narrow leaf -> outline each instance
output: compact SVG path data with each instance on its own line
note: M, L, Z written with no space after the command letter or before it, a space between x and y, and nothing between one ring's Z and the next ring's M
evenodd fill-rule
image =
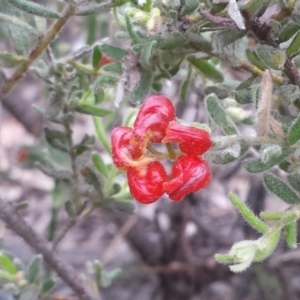
M293 145L299 141L300 137L300 113L290 128L288 134L288 140L291 146L292 145Z
M259 232L264 234L265 233L269 230L268 226L260 219L247 207L243 201L238 198L235 194L231 193L230 192L229 197L232 202L237 208L243 217L249 224L252 227Z
M141 55L141 62L144 67L148 67L149 66L152 53L153 49L157 42L154 40L147 43L145 44L142 50Z
M185 101L187 97L188 91L190 84L192 72L192 69L189 65L188 70L188 72L186 77L182 83L180 90L180 99L183 101Z
M105 108L104 108L94 105L87 103L80 103L78 107L76 107L76 111L84 114L88 114L90 115L97 116L101 117L106 116L112 113L112 111Z
M135 90L131 93L131 98L134 104L138 104L143 102L146 98L150 91L152 84L153 81L152 72L151 70L143 70L141 75L141 79L138 85Z
M285 202L289 204L299 204L300 200L297 194L285 183L275 176L267 173L263 177L266 188L272 193L279 197L280 198Z
M40 255L36 255L30 263L29 267L28 268L27 274L26 276L29 283L37 283L39 280L40 273L42 261L42 256Z
M296 221L292 222L285 227L285 239L288 246L293 249L297 248L297 220L294 220Z
M102 56L102 53L99 47L99 45L95 45L93 49L92 58L92 63L93 67L95 70L99 69L100 65L100 61Z
M0 254L0 265L2 269L13 275L14 273L15 275L18 271L13 261L10 256L2 252Z
M300 31L298 31L289 47L287 48L286 52L289 56L293 57L297 55L299 53L300 49Z
M190 56L189 55L188 60L196 70L201 71L199 72L203 75L201 76L208 78L217 82L222 82L224 79L222 73L210 62L206 59L199 59L194 56Z
M255 159L248 159L243 162L243 164L247 171L251 173L259 173L267 170L283 161L290 153L290 149L284 148L281 153L274 154L274 155L270 157L267 161L263 161L261 158Z
M107 171L107 167L104 162L101 156L96 152L95 151L92 155L92 160L94 164L94 165L99 172L100 173L105 177L109 176L108 175Z
M104 44L106 43L99 45L100 50L104 53L116 60L122 60L124 57L126 53L126 50L123 49L109 44Z
M22 10L30 14L36 15L47 18L58 18L61 16L57 12L43 6L37 3L31 1L23 0L5 0L7 1L12 5L16 7L21 10Z
M224 132L229 135L236 134L237 132L235 126L231 120L227 116L225 111L222 107L219 100L215 94L211 94L206 97L206 104L208 112L212 120L223 129Z
M297 191L300 192L300 176L299 172L293 172L295 173L288 174L287 178L288 182L291 186L293 188Z
M13 53L5 52L0 52L0 65L4 67L5 68L12 68L17 66L27 61L28 60L24 57L12 54Z

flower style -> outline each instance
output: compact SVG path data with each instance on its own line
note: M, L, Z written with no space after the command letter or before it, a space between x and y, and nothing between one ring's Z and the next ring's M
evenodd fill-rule
M138 201L142 203L147 204L155 202L166 192L172 200L179 201L191 192L195 192L207 186L211 179L211 172L207 163L201 156L211 148L212 144L209 134L206 130L193 126L184 125L175 120L175 110L171 101L166 97L159 95L155 95L146 99L142 105L132 128L123 126L118 127L113 130L111 137L113 162L120 169L127 172L128 183L131 194ZM159 160L163 159L175 160L172 169L171 174L167 175L163 165ZM158 143L165 144L168 151L167 153L161 153L154 148L150 143ZM178 144L179 151L171 147L174 143Z

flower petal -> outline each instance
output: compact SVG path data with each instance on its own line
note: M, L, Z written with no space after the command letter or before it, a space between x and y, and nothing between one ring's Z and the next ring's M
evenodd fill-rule
M167 127L170 121L174 120L175 116L175 110L173 105L171 101L167 98L163 96L159 95L153 95L145 100L140 109L136 119L134 123L134 135L137 140L142 139L148 131L152 131L151 132L150 142L161 142L165 135Z
M120 126L113 129L111 136L112 151L112 155L113 161L116 166L121 169L126 169L129 165L129 161L133 159L138 159L142 155L142 151L138 145L134 146L132 142L132 129L124 126Z
M165 192L169 194L169 196L172 200L179 201L191 192L195 192L207 186L211 179L211 172L208 165L205 160L195 155L189 155L185 156L180 156L173 165L171 177L172 179L164 183L164 188Z
M211 148L212 144L209 133L203 129L191 126L186 126L175 121L171 121L166 131L166 135L162 142L165 143L169 142L174 143L179 143L179 147L181 151L187 154L194 154L201 155L207 151Z
M164 193L163 184L167 179L167 175L162 164L159 161L149 162L149 164L143 168L136 168L132 167L128 169L127 175L129 188L132 196L141 203L148 204L152 203L158 200Z

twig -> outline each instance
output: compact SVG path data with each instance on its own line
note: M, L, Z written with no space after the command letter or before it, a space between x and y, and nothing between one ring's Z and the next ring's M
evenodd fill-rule
M24 220L14 209L11 205L7 203L0 199L0 218L5 222L7 226L26 241L37 253L41 253L46 262L51 266L66 284L76 293L80 300L93 300L93 298L88 295L83 285L77 277L76 275L77 273L72 266L67 263L62 259L51 249L46 240L36 234L33 230Z
M23 76L32 64L40 55L43 51L56 36L68 20L70 16L74 13L75 8L70 5L66 9L63 13L62 17L56 21L46 34L34 48L29 55L26 62L25 62L18 67L15 72L5 83L0 90L0 103L4 99L6 95L10 92L15 85Z
M235 23L235 22L230 19L217 16L215 16L211 14L207 11L201 10L199 10L199 13L208 20L214 24L219 26L226 27L230 29L236 30L240 30L239 29Z

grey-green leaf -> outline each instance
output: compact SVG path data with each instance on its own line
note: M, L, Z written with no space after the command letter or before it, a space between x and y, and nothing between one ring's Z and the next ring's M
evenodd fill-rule
M138 104L143 102L146 98L150 91L152 84L153 81L152 72L151 70L144 70L141 75L142 75L141 79L139 83L135 89L131 94L131 98L133 102L133 103Z
M206 104L208 112L212 120L223 129L225 133L229 135L236 134L237 132L236 128L233 122L230 120L222 106L221 107L220 101L215 94L211 94L206 97Z
M293 145L299 141L300 137L300 113L293 123L289 130L288 135L288 140L291 146L292 145Z
M5 0L7 1L12 5L18 8L19 9L24 11L30 14L36 15L47 18L58 18L60 17L59 13L43 6L37 3L31 1L23 0Z
M277 177L271 174L268 173L263 175L265 176L263 177L264 181L266 187L269 191L277 196L285 202L289 204L299 204L300 200L298 196L287 184Z
M38 255L33 258L34 259L30 262L26 276L29 283L38 283L40 279L39 277L40 275L42 260L42 256L40 255Z
M290 154L289 150L285 148L286 149L282 149L281 153L275 153L265 161L260 158L254 159L249 159L244 161L243 164L247 171L251 173L259 173L265 171L278 164L282 161Z
M202 76L215 81L217 82L221 82L225 79L224 78L221 72L210 62L206 59L199 59L194 56L190 56L189 55L188 60L194 68L202 74Z

